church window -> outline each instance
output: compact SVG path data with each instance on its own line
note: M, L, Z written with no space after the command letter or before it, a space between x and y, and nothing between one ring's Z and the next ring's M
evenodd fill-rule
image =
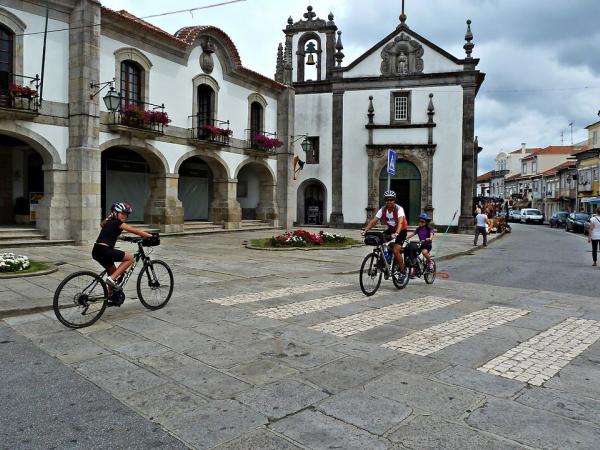
M306 138L312 143L312 149L307 152L306 157L306 164L319 164L319 146L320 140L318 136L310 136Z
M391 97L391 123L410 123L410 92L392 92Z
M121 95L125 105L132 104L138 104L142 103L142 75L143 69L135 62L128 60L121 63Z

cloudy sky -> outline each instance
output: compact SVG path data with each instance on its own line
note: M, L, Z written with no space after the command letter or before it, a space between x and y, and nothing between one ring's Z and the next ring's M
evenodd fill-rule
M484 149L480 158L479 174L492 169L495 155L500 151L513 151L523 142L532 147L560 145L562 130L565 144L572 142L569 123L573 123L573 142L587 139L586 126L598 120L596 114L600 108L600 30L596 23L600 14L600 0L406 0L407 24L415 31L462 59L466 19L471 18L475 46L473 57L482 58L478 68L487 74L476 104L476 133ZM330 11L334 13L337 26L342 31L346 66L397 26L401 0L264 0L245 0L235 4L155 18L148 21L172 33L186 25L215 25L227 32L238 48L244 65L268 76L273 77L277 45L283 40L282 30L289 15L297 22L310 2L319 17L326 18ZM211 5L227 0L179 0L168 2L161 0L101 0L104 6L116 9L126 9L139 17L170 11Z

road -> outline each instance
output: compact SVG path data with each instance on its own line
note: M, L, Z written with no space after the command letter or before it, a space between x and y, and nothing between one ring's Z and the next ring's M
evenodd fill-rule
M477 283L498 286L550 291L594 297L600 295L600 267L592 267L591 246L582 234L567 233L562 229L552 229L546 226L518 224L512 224L513 233L505 239L500 239L488 247L470 255L442 263L443 269L449 273L452 280Z

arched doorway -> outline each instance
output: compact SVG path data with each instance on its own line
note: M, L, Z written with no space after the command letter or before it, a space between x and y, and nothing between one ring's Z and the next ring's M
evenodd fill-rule
M273 221L277 220L277 208L275 198L275 181L273 175L267 166L259 163L251 162L244 165L238 170L237 177L237 193L236 197L242 211L242 220L250 220Z
M182 203L184 211L184 220L188 221L209 219L209 208L213 198L213 175L211 169L205 161L198 157L194 156L184 161L179 168L178 198Z
M110 212L110 208L113 203L121 201L130 203L133 207L133 212L129 218L129 222L143 222L146 206L151 194L150 178L151 171L148 162L136 152L130 149L122 147L112 147L102 152L101 159L101 192L102 212L103 218Z
M417 223L421 208L421 175L418 168L410 162L405 160L398 160L396 166L396 175L392 176L390 185L391 189L396 192L397 198L397 203L404 208L409 224L413 225ZM383 194L387 188L387 166L382 169L379 179L379 204L383 206L384 202Z
M30 216L30 206L32 202L37 203L44 196L44 173L42 169L44 162L42 156L28 144L17 138L0 134L0 224L4 225L24 222L29 223L27 216Z
M314 179L310 179L303 182L299 187L297 193L297 223L308 225L325 225L327 214L327 195L325 186L318 180Z

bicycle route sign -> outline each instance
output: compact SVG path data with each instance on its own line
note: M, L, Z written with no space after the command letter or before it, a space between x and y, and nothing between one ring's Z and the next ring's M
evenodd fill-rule
M396 152L393 150L389 149L388 152L388 161L387 170L388 174L393 175L397 174L396 173Z

